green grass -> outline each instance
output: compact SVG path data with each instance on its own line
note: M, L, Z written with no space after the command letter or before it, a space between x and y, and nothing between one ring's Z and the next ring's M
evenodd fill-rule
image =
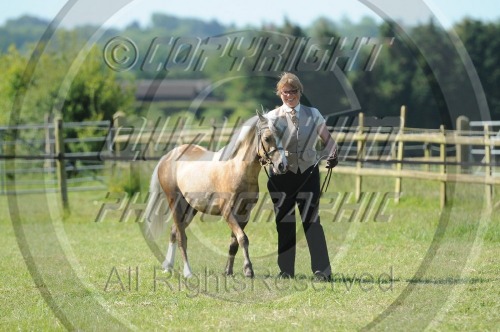
M97 213L105 200L105 192L70 193L71 214L63 221L60 217L57 194L0 197L1 220L0 303L2 310L0 325L2 330L62 330L66 328L88 330L122 330L128 328L143 330L289 330L358 330L363 328L413 330L496 330L499 320L499 261L500 223L498 211L493 212L489 221L483 217L483 186L459 185L449 187L452 206L444 210L439 209L438 184L434 182L403 180L404 194L398 206L389 200L382 215L391 217L390 221L378 221L352 213L357 207L351 196L337 220L331 220L338 208L338 197L352 191L354 178L334 176L321 214L335 276L333 283L315 283L310 280L309 256L303 235L299 235L296 268L298 280L277 280L275 222L266 220L270 210L248 224L246 231L250 240L250 253L257 276L253 279L242 278L242 253L237 254L234 279L222 277L230 234L225 222L217 218L196 219L190 227L188 250L195 278L186 281L177 274L161 274L159 262L144 240L138 224L132 221L118 222L123 211L109 212L103 222L95 223ZM377 208L383 193L393 191L394 180L367 178L363 181L364 191L375 197L373 205ZM160 240L163 252L166 247L166 233ZM266 178L262 172L260 180L264 191ZM359 205L362 209L368 202L367 198ZM178 254L176 268L182 268ZM149 173L140 179L147 182Z

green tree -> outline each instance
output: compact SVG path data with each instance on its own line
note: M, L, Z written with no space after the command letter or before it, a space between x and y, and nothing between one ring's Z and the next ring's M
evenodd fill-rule
M468 19L465 19L454 27L460 39L464 44L480 79L487 99L491 114L493 119L500 120L500 68L498 65L498 59L500 52L500 22L494 23L484 23L480 21Z
M370 72L362 72L354 73L353 80L353 85L364 111L369 115L373 115L378 117L399 115L400 106L405 104L408 108L406 126L418 128L438 128L442 123L451 128L446 110L447 106L443 96L443 91L451 92L456 84L454 75L450 72L450 77L446 77L446 71L450 69L446 61L452 56L452 46L446 36L446 32L435 26L433 22L410 29L404 30L394 22L388 22L381 25L380 30L380 37L396 37L394 44L382 50L375 68Z
M31 16L25 15L18 18L7 20L4 26L0 27L0 51L6 52L11 45L15 45L17 49L26 50L28 45L39 40L49 24L49 21L48 21Z
M130 89L125 89L117 80L114 72L104 65L100 51L95 47L93 47L78 72L70 83L70 87L67 95L64 100L61 113L65 121L106 120L111 120L114 113L120 110L127 110L133 101L133 95Z
M15 46L11 46L6 54L0 55L0 68L3 74L0 78L0 106L6 111L0 112L0 123L8 124L12 115L16 115L16 123L39 123L43 121L45 114L61 115L64 121L107 120L112 120L113 114L119 110L129 112L133 102L133 91L129 88L124 88L117 79L115 73L105 66L101 53L95 45L86 55L82 62L78 64L75 50L80 50L68 36L61 36L61 40L57 44L57 50L47 50L39 57L31 75L26 74L32 72L27 69L34 65L29 59L30 53L26 54L21 53ZM92 130L75 132L67 130L66 134L70 137L77 137L92 136L97 133ZM75 144L70 147L71 151L89 150L96 148L83 145ZM23 138L29 138L37 133L29 130L18 133Z
M415 27L411 32L411 42L410 49L418 65L418 70L414 74L409 87L409 100L413 109L409 113L409 122L413 122L418 127L427 127L438 128L442 123L448 129L453 129L454 123L449 111L453 109L462 114L447 96L456 95L457 100L462 97L457 94L457 88L462 77L458 67L452 64L455 58L452 43L446 31L438 26L431 20L429 23Z
M407 46L403 43L401 38L397 38L395 43L390 47L383 48L378 58L377 63L372 71L352 71L349 75L353 83L353 87L362 107L363 112L370 116L382 117L387 116L394 116L398 115L401 104L408 104L411 92L410 84L417 69L417 65L410 52ZM379 34L382 38L389 37L394 37L397 31L395 24L391 22L381 25Z

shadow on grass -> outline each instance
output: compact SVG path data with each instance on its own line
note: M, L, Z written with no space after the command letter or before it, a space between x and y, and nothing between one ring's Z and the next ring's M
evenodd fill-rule
M429 278L412 278L405 281L411 284L419 284L450 285L466 285L481 284L486 283L499 282L500 278L458 278L450 277L448 278L435 278L437 279Z

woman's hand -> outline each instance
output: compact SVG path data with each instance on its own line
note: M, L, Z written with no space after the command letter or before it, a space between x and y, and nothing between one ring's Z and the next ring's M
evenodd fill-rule
M338 159L336 155L328 157L327 162L326 168L328 169L336 167L338 164Z

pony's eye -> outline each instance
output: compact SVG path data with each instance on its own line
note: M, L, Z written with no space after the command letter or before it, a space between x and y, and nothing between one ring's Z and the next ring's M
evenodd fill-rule
M267 143L268 143L272 140L271 139L269 136L265 136L267 137L264 137L264 141Z

